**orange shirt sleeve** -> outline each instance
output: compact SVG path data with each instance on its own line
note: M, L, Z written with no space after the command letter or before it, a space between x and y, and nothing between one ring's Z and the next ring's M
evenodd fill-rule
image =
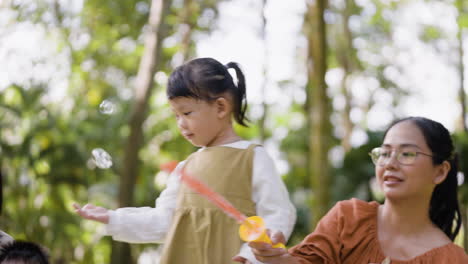
M346 200L339 202L321 219L314 232L310 234L299 244L290 249L290 254L305 260L304 263L340 264L343 259L347 259L352 255L361 254L369 250L361 245L373 244L374 234L376 229L375 224L378 204L375 202L368 203L357 199Z
M290 254L305 260L304 263L321 263L326 264L337 263L335 264L341 263L339 256L341 245L339 238L339 233L342 228L339 218L340 212L340 203L338 203L320 220L314 232L310 234L299 244L289 249Z

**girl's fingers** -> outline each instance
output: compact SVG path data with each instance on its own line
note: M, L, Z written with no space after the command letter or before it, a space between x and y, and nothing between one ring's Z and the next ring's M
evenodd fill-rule
M74 202L73 207L75 208L75 212L82 217L86 219L92 220L107 224L109 221L108 209L102 207L91 205L93 204L87 204L82 207L80 207L80 205Z
M284 254L288 252L283 248L273 248L270 244L258 242L251 242L248 244L251 248L253 253L257 256L267 257L274 256L279 256Z
M262 250L271 249L272 249L272 246L270 244L262 242L250 242L249 241L248 246L254 249Z
M86 206L81 207L79 204L75 203L73 205L74 209L75 207L75 212L79 214L81 216L86 218L89 217L89 213L85 210L88 209L89 209L89 204L84 205Z
M284 244L286 243L286 240L283 233L281 232L273 232L270 236L271 239L273 244L281 243Z
M86 204L81 208L84 210L90 209L94 209L96 207L93 205L88 203Z
M75 203L73 203L73 207L77 210L80 210L81 208L79 204Z

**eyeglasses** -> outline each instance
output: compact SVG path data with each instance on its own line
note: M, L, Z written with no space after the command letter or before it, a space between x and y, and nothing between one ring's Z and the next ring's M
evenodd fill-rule
M396 155L396 159L400 164L405 165L413 165L416 160L418 155L422 155L430 157L434 156L421 152L412 150L394 150L377 147L372 150L369 154L372 160L375 165L383 166L387 164L391 159L394 151Z

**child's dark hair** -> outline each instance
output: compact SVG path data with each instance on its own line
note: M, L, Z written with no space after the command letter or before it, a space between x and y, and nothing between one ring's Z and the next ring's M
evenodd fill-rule
M241 125L245 127L248 120L245 115L247 107L245 78L238 64L234 62L230 62L224 65L212 58L197 58L186 63L176 68L170 76L167 89L167 96L169 100L178 97L190 97L206 101L212 101L227 93L232 96L234 111L234 119ZM231 68L235 70L238 81L236 85L231 75L227 70Z
M13 241L0 247L0 264L6 263L37 264L49 264L48 255L44 249L40 246L32 242L20 241Z
M435 121L422 117L409 117L395 121L387 130L386 134L390 128L399 123L405 121L410 121L418 127L424 136L426 142L433 154L433 164L440 164L447 160L451 166L446 178L443 182L437 185L433 191L430 203L429 214L431 221L436 225L453 241L459 232L461 225L461 215L457 195L458 181L457 183L458 163L458 157L455 152L453 143L449 131L441 124Z

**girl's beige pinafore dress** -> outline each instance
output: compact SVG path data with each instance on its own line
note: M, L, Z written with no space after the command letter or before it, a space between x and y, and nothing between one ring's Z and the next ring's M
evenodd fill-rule
M179 191L177 204L172 225L167 236L160 264L217 264L234 263L231 259L238 254L243 242L239 239L238 230L239 226L235 220L229 217L207 199L191 190L185 184L181 183L181 187ZM185 169L190 175L199 179L225 198L235 207L247 216L255 215L255 204L252 200L252 177L254 149L257 145L253 144L246 149L241 149L222 146L209 147L203 150L190 155L185 164Z

